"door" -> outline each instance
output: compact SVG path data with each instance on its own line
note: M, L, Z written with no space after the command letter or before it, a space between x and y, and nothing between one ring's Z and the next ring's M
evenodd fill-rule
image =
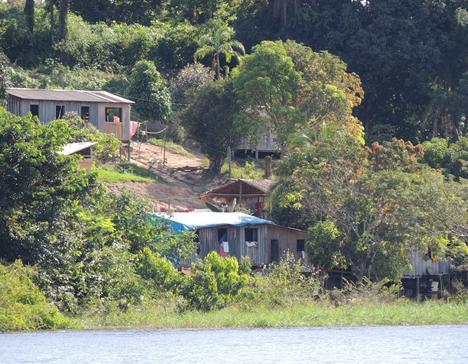
M274 239L276 240L271 240L271 262L278 262L279 260L279 244L278 240Z
M90 108L89 106L82 106L81 109L81 117L84 122L87 123L89 122L89 118Z

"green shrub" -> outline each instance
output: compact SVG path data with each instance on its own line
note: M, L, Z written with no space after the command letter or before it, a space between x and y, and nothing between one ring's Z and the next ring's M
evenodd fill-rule
M181 281L181 278L172 265L168 260L157 253L152 252L148 247L145 247L142 252L138 257L137 272L144 280L149 291L153 291L156 297L165 293L176 292Z
M15 330L32 330L62 328L66 326L67 322L59 312L56 307L48 303L43 293L34 283L32 279L36 273L31 267L24 266L19 259L14 263L7 266L0 264L0 331Z
M192 265L192 275L186 279L182 288L182 295L186 300L190 308L206 311L223 306L233 301L239 294L243 288L247 286L249 279L248 275L240 271L236 257L221 257L215 252L211 252L202 260Z
M303 302L319 297L321 291L322 283L320 279L314 276L308 277L303 274L304 266L291 254L287 252L278 263L273 263L261 274L259 273L255 274L248 289L244 290L240 300L241 305L250 309L259 306L275 307L277 306L284 307Z

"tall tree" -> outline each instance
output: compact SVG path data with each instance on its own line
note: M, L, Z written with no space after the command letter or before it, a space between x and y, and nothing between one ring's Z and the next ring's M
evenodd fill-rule
M170 93L165 81L158 71L155 64L150 61L139 61L133 69L129 78L129 84L127 90L127 94L130 98L134 98L136 102L135 109L142 117L152 120L165 120L171 114L171 106Z
M30 32L33 33L34 31L34 26L35 20L34 18L35 14L34 9L35 11L34 4L34 0L27 0L25 1L24 14L25 12L27 26Z
M58 40L61 41L66 41L68 34L68 14L70 2L70 0L58 0L59 2L58 28Z
M200 89L190 106L183 111L181 117L182 124L194 139L200 143L203 152L206 153L210 162L210 171L218 174L226 156L227 148L236 144L239 141L241 129L244 135L245 129L236 123L234 117L236 109L232 86L229 81L219 80L208 83Z

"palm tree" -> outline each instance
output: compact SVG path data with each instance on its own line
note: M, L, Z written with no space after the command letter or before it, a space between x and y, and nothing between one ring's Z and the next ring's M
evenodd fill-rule
M224 55L227 63L231 62L232 57L239 57L245 55L245 50L243 45L238 41L232 39L234 35L234 30L230 27L226 25L216 27L210 34L202 36L199 42L200 48L195 53L195 60L199 60L211 55L212 57L212 70L216 72L216 79L221 78L221 71L220 56Z

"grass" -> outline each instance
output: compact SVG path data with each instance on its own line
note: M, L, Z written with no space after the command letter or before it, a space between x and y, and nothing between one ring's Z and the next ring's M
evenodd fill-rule
M319 327L385 325L459 324L468 324L468 303L442 303L434 301L423 303L410 302L403 300L394 303L372 304L349 304L337 307L332 307L317 303L302 304L281 308L262 307L247 311L243 311L237 307L231 307L206 313L195 311L180 313L171 308L167 313L163 306L150 306L137 309L132 309L124 313L112 313L105 315L87 315L76 319L75 327L84 329L119 328L239 328L294 327Z
M263 169L257 167L255 161L246 161L243 165L236 162L232 162L232 169L231 178L238 179L246 179L259 180L265 178L263 173L265 173ZM227 161L225 162L221 169L221 173L227 174L229 169Z
M132 163L121 163L116 165L106 165L94 168L97 173L99 180L105 182L109 183L124 182L133 182L156 183L164 183L164 180L153 172L145 168Z
M194 155L183 147L182 145L177 144L172 141L166 140L166 148L173 153L188 157L194 157ZM164 144L164 140L162 139L153 138L148 141L148 142L153 145L162 147Z

